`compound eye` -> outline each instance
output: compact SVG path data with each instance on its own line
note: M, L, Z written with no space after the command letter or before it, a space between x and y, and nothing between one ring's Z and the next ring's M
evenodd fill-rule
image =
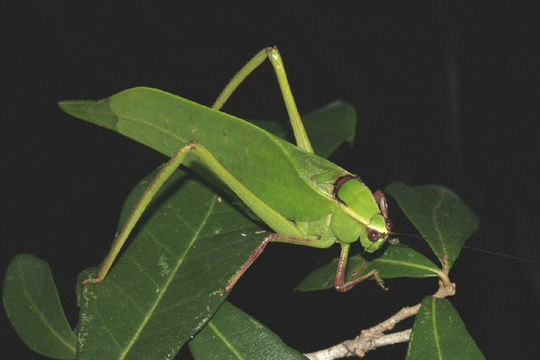
M388 231L388 232L392 231L393 227L393 224L391 220L387 219L386 220L386 227Z
M368 230L367 234L368 238L368 240L372 242L376 242L380 237L380 233L375 230Z

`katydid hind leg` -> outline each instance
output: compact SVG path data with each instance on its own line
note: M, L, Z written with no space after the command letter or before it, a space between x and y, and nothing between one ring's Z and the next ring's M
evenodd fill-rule
M105 278L126 241L133 229L148 206L159 190L166 181L181 164L190 150L192 150L195 143L189 143L183 147L164 165L156 176L146 189L131 213L119 234L115 239L108 254L102 263L97 275L95 278L86 279L82 284L95 283L101 283Z
M98 273L97 277L85 280L83 284L94 283L101 283L105 278L123 246L139 219L159 190L170 176L183 162L187 154L191 152L195 155L229 187L258 217L275 231L294 237L301 238L302 234L297 227L283 216L261 200L248 189L220 164L214 156L203 146L197 142L193 141L184 146L165 164L157 175L147 188L132 211L118 236L115 240Z
M353 288L354 286L363 281L372 277L374 278L379 286L386 291L388 290L385 286L383 281L380 277L377 270L373 269L361 276L355 277L357 275L362 271L365 265L365 261L362 265L360 269L353 273L353 278L351 281L345 282L346 269L350 244L341 244L342 247L337 269L336 273L335 284L335 289L340 292L346 292Z
M297 108L287 77L282 59L278 50L275 46L265 48L260 51L243 66L233 77L221 92L212 106L215 110L220 110L232 94L243 81L267 58L268 58L274 69L287 111L293 131L297 145L304 150L313 153L313 150Z
M322 239L318 240L315 239L303 238L281 234L274 233L267 236L252 253L248 259L228 282L224 290L220 291L222 296L225 292L230 292L234 286L241 277L260 255L270 242L279 242L284 243L322 248L330 247L335 242L332 240L326 240Z

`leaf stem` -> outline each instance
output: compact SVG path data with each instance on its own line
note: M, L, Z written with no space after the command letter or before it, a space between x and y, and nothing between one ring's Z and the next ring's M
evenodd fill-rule
M417 314L422 304L419 303L413 306L406 306L399 310L398 312L382 322L368 329L362 330L359 336L351 340L346 340L336 345L315 352L304 354L308 359L315 360L330 360L355 356L361 358L365 356L367 352L374 350L380 347L409 341L412 329L409 329L389 334L384 333L394 328L396 324L408 318ZM440 284L439 288L433 296L439 298L455 295L455 284L451 283L447 285L443 280Z

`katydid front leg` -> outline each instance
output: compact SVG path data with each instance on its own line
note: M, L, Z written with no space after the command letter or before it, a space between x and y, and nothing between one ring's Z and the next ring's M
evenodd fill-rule
M357 284L373 276L379 286L386 291L389 289L385 287L382 279L379 275L377 270L374 269L363 275L359 277L355 278L363 269L365 265L365 261L362 265L361 268L352 274L352 280L345 283L346 266L348 261L349 244L341 244L341 252L340 257L336 274L335 285L335 289L340 292L345 292L349 290Z
M230 292L239 279L261 254L269 242L279 242L321 248L328 248L334 244L334 240L300 238L279 234L270 234L258 246L248 259L231 279L226 286L221 292L221 296L226 292ZM340 292L345 292L349 290L359 283L373 276L381 288L388 290L384 285L383 280L378 276L378 271L374 269L363 275L357 278L354 277L362 271L365 263L361 267L361 268L352 275L353 279L346 283L344 282L350 244L341 244L342 249L336 273L335 285L335 289Z

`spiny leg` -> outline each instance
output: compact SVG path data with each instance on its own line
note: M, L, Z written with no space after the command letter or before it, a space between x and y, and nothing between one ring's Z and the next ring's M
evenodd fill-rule
M380 278L376 269L374 269L363 275L359 277L355 278L363 269L365 265L365 261L362 265L360 269L352 274L352 280L345 283L346 265L347 267L348 256L350 245L348 244L341 244L341 252L336 273L335 285L335 289L341 292L345 292L349 290L359 283L373 276L377 282L379 286L383 288L385 291L388 290L384 285L382 278Z
M126 240L145 210L161 187L177 168L181 165L188 153L193 153L227 185L259 218L275 231L281 233L300 238L302 234L293 223L289 221L255 195L222 166L214 156L203 146L194 141L184 146L165 164L157 175L147 188L130 215L120 233L114 242L98 273L97 277L85 280L82 284L95 283L101 283L105 278Z
M295 102L287 77L281 55L276 47L268 47L260 51L237 72L222 91L211 107L219 111L228 99L236 89L247 77L255 69L267 58L268 58L272 65L276 74L281 91L290 120L294 135L296 140L297 146L313 154L313 149L310 142L298 111Z
M260 255L266 247L269 242L278 242L321 248L326 248L331 246L334 242L333 240L317 239L310 239L274 233L267 236L252 253L248 259L229 281L223 291L222 289L221 296L226 292L230 292L233 287L241 277Z

